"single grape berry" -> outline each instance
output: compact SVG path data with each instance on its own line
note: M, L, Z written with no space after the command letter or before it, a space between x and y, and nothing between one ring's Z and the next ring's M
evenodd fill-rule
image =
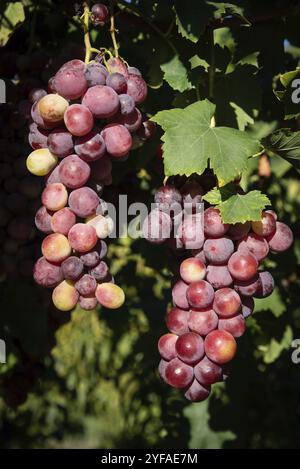
M101 28L107 22L109 15L109 11L107 7L103 4L99 3L94 5L93 6L91 10L91 20L92 24L96 27L100 26Z

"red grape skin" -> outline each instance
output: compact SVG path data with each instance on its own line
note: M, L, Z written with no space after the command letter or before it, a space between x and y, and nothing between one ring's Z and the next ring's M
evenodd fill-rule
M45 181L46 179L46 186L48 186L50 184L57 183L61 183L61 181L59 175L59 165L58 165L46 176Z
M189 305L193 308L200 309L207 308L213 303L214 299L214 291L212 287L208 282L202 280L195 282L191 283L188 288L186 294Z
M120 105L120 112L123 116L127 116L131 114L134 111L135 107L135 103L132 97L127 94L121 94L119 95Z
M167 383L171 386L177 388L185 388L190 385L193 379L194 375L192 367L184 363L178 358L175 358L170 361L166 367L165 371L165 375Z
M219 210L211 207L204 211L204 230L206 237L216 238L221 237L227 232L229 228L229 224L223 224L220 214Z
M37 124L33 122L30 126L30 131L28 136L28 140L30 145L33 149L47 148L47 141L49 133L49 131L41 128L39 128Z
M144 238L150 242L156 244L161 244L169 238L171 233L172 223L170 216L168 214L157 209L153 209L145 219L142 226L142 230Z
M166 321L167 328L173 333L179 335L181 335L187 332L189 332L188 321L189 316L189 312L176 307L173 307L168 313Z
M208 397L210 393L210 389L206 387L201 384L195 379L191 385L186 391L184 395L185 395L186 399L187 399L192 402L200 402L204 400Z
M97 85L88 89L83 98L82 104L87 107L96 118L109 118L118 112L120 104L118 94L111 88L107 86Z
M129 75L129 77L127 80L127 94L131 96L134 100L136 104L140 104L145 100L147 96L147 92L148 92L146 83L143 78L137 75Z
M78 156L83 160L87 162L93 162L97 160L103 156L106 152L106 148L104 140L100 134L95 132L91 132L85 136L81 137L75 139L75 151Z
M90 166L76 155L70 155L61 162L59 166L59 174L61 182L69 189L76 189L82 187L88 180L90 176L91 171Z
M250 316L253 312L254 308L254 301L252 297L247 297L243 296L241 297L242 305L242 314L245 319Z
M92 87L98 85L105 85L108 72L104 66L96 62L90 62L87 66L85 72L85 77L87 81L89 87Z
M87 187L83 187L75 190L70 193L69 198L69 205L72 211L78 216L82 218L86 218L91 215L95 213L96 209L99 204L99 198L97 194L91 189Z
M110 281L107 279L109 274L109 270L107 264L103 261L101 261L98 265L90 270L89 273L91 275L99 282L108 281L106 282Z
M33 272L33 276L36 283L46 288L52 288L59 284L63 279L63 275L61 267L57 265L48 262L44 257L40 257L34 266Z
M65 206L67 202L68 198L68 194L65 186L61 183L54 183L52 184L48 184L42 193L41 200L44 206L49 210L54 211L59 210Z
M244 296L249 297L253 296L258 291L260 283L259 275L257 273L254 277L247 281L243 281L235 280L234 284L234 288L239 294Z
M90 297L95 295L95 292L97 287L97 283L95 279L95 278L88 274L84 274L75 284L75 287L79 294L84 297Z
M38 229L43 232L48 234L52 232L51 221L51 212L49 212L45 206L41 206L36 213L35 218L35 224Z
M222 377L223 373L222 367L213 362L205 355L204 358L194 367L194 371L195 377L198 382L206 386L210 385L217 382L222 381Z
M92 226L82 223L76 223L70 230L68 234L68 239L72 248L77 251L81 253L87 252L91 250L95 246L97 242L97 235L95 230Z
M176 357L177 355L176 348L176 344L178 337L177 335L171 333L167 333L160 337L160 338L158 342L158 350L163 359L169 361Z
M61 266L64 278L66 279L75 281L76 280L82 275L84 269L84 265L82 261L78 257L74 256L71 256L64 261L63 262Z
M82 60L78 59L74 59L66 62L60 67L59 71L61 71L71 69L76 69L81 71L85 71L86 67L86 65Z
M106 5L99 3L95 4L94 4L91 10L91 21L92 23L95 27L100 26L102 27L107 22L109 15L109 11Z
M80 307L84 310L89 311L96 309L98 302L96 298L97 297L86 297L80 296L79 299L79 303Z
M216 289L228 287L232 285L233 281L233 279L227 267L228 266L222 266L208 265L207 268L206 280L211 284L214 289Z
M259 262L264 259L268 255L269 251L269 248L268 243L265 238L254 233L249 233L249 234L240 240L238 244L238 251L248 250L257 260Z
M64 115L64 121L67 128L72 135L79 137L83 136L87 134L92 130L94 123L93 115L87 107L83 105L79 104L74 104L69 106Z
M79 98L84 95L87 89L88 85L85 76L84 71L79 69L71 68L65 68L59 70L55 76L53 81L56 92L65 98L71 100Z
M245 320L242 314L240 314L230 318L225 319L221 319L219 320L219 324L218 326L219 330L224 330L230 333L233 337L237 338L242 336L244 333L246 329L246 325Z
M228 264L228 268L230 273L235 279L245 281L249 280L254 277L257 272L258 266L258 262L256 258L249 252L236 251L230 258Z
M76 222L76 217L74 213L67 207L64 208L54 213L51 219L51 227L53 232L63 234L67 236L69 232L72 227Z
M206 336L210 332L218 327L218 317L214 310L209 308L201 310L195 311L190 311L188 322L189 329L194 332L202 336Z
M166 371L166 368L169 362L163 359L161 359L159 363L158 370L158 372L161 378L166 382L167 382L165 371Z
M227 363L232 360L236 353L237 346L235 340L231 334L226 331L215 330L209 333L206 337L204 342L205 352L208 358L214 362L221 365Z
M204 254L203 249L192 249L192 253L193 257L194 257L201 260L204 263L202 264L206 264L206 259Z
M178 280L173 287L172 292L172 296L174 304L179 308L184 310L188 310L189 308L189 304L186 295L188 287L186 283L181 280Z
M260 298L264 298L271 295L274 289L274 280L272 275L268 272L264 271L259 273L259 285L254 295L255 297Z
M197 334L193 332L188 332L178 337L175 346L178 357L185 363L189 364L193 364L200 360L204 355L204 350L203 339Z
M122 125L130 132L135 132L141 127L142 123L142 115L140 111L136 108L130 113L131 114L125 115L120 114L117 116L112 118L114 121Z
M118 94L126 93L127 89L127 83L125 77L121 74L117 72L116 72L107 76L106 81L106 85L112 88Z
M47 144L50 151L57 156L62 158L72 154L74 145L73 140L72 134L64 129L54 129L49 135L47 140Z
M207 239L204 244L203 249L206 259L209 264L218 265L223 265L227 262L234 251L234 246L233 242L229 238L223 237L224 238L211 239Z
M182 196L180 192L174 186L170 185L164 185L159 188L155 193L154 199L156 204L161 205L165 205L172 206L172 204L176 203L181 204L182 200Z
M249 232L251 228L251 224L250 222L247 222L243 223L237 223L232 225L231 224L229 229L227 232L227 236L234 241L236 241L246 236Z
M231 317L235 315L240 311L241 307L241 300L239 296L236 291L230 288L223 288L216 291L213 306L214 311L222 318L226 318Z
M271 213L263 212L261 219L261 221L258 221L252 222L252 229L256 234L261 236L266 237L270 236L274 234L276 230L276 221L272 214Z
M63 235L58 233L54 233L50 234L43 240L41 248L43 256L50 262L58 264L62 262L71 255L71 247L69 243L67 238Z
M186 249L198 249L202 248L204 241L203 223L202 214L198 213L200 214L188 215L184 216L183 220L179 226L177 231L176 236L182 243Z
M124 125L117 124L109 124L102 130L101 135L103 137L106 147L107 151L111 156L116 158L124 156L129 152L132 147L132 138L129 132Z
M186 259L181 263L180 268L180 275L183 281L187 283L191 283L196 281L203 280L206 274L206 269L205 264L199 259L195 258L190 258Z
M293 234L290 228L285 224L281 222L276 222L276 232L271 236L267 238L271 251L278 253L283 252L289 249L293 242Z
M119 58L113 57L114 58L110 58L107 62L108 67L110 71L110 73L120 73L123 75L127 78L128 78L128 74L127 67L123 61Z

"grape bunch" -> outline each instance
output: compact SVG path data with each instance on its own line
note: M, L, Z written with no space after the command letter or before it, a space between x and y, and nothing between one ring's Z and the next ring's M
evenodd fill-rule
M209 397L211 385L216 382L225 380L228 374L228 363L234 358L237 348L236 339L242 336L246 329L245 319L252 314L254 307L254 298L263 298L269 296L274 288L274 281L271 273L260 267L261 262L267 257L269 252L279 253L288 249L293 241L293 234L288 226L278 221L275 212L271 210L264 211L260 221L241 223L231 225L223 223L218 209L212 206L206 208L203 214L200 210L200 206L203 189L196 183L187 182L180 190L171 185L165 185L156 192L155 199L156 205L145 220L143 226L144 237L149 241L158 244L166 242L171 246L173 254L177 254L175 269L177 276L174 281L172 292L173 306L167 314L166 324L169 331L159 339L158 348L161 358L159 369L160 376L170 386L184 390L186 399L195 402L201 401Z
M93 310L97 304L113 309L121 306L125 300L123 290L115 284L104 259L107 251L105 240L114 230L114 223L107 213L105 202L100 198L104 186L111 183L112 161L124 161L133 147L134 139L140 142L151 137L155 129L152 122L143 120L142 113L137 107L147 97L147 86L138 69L128 66L119 58L109 58L105 66L97 60L87 64L77 59L66 62L48 82L48 93L42 89L34 89L31 93L32 104L29 131L29 142L33 150L27 158L27 168L34 176L45 176L45 187L41 196L42 205L36 213L35 222L38 229L47 235L42 242L42 256L36 263L34 269L34 279L40 285L47 288L54 288L52 297L54 305L60 310L69 311L79 302L82 309Z

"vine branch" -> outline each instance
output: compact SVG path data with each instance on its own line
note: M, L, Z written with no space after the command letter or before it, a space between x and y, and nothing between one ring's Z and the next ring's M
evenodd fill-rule
M116 39L116 30L115 25L114 6L114 0L110 0L110 32L114 49L115 55L115 57L119 57L117 40Z

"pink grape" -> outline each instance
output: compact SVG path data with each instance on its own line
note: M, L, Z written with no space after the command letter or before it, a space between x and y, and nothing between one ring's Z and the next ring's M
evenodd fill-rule
M41 115L39 111L38 105L39 101L37 101L32 105L31 112L31 116L34 122L37 124L39 128L46 130L50 130L54 128L57 125L56 122L49 122L44 119Z
M210 237L215 238L222 237L229 229L229 225L222 222L221 216L219 210L211 207L204 211L204 230L206 237Z
M189 312L176 307L174 307L168 312L167 316L166 323L168 329L173 333L178 335L182 335L184 333L188 332L189 330L188 324Z
M128 72L131 76L132 75L142 76L142 75L139 69L135 67L130 67L132 66L128 67Z
M90 111L95 117L100 119L105 118L109 118L118 112L120 105L118 94L111 88L107 86L97 85L88 89L84 96L82 100L82 104L87 107Z
M57 183L61 183L60 177L59 174L59 165L58 165L46 176L45 181L46 179L46 186L48 186L50 184Z
M61 158L65 157L72 154L74 147L73 138L70 132L69 132L64 129L54 129L49 135L47 140L47 144L50 151L57 156Z
M238 223L231 225L230 226L228 231L227 232L227 236L234 241L238 240L246 236L249 232L251 228L251 224L250 222L247 222L243 223Z
M81 159L76 155L70 155L65 158L59 165L59 173L60 179L65 186L70 189L76 189L82 187L88 181L91 172L90 167L86 162Z
M103 261L101 261L93 268L89 271L89 274L94 277L97 281L97 282L101 282L106 281L107 277L108 277L109 271L107 264Z
M290 228L285 224L281 222L276 222L276 230L274 234L267 238L268 243L270 248L273 252L278 253L283 252L290 248L293 242L293 234Z
M83 187L75 190L70 193L69 198L69 205L72 211L78 216L82 218L85 218L95 213L97 207L99 203L99 198L97 194L91 189L87 187Z
M71 247L69 243L67 238L63 235L58 233L53 233L55 234L50 234L43 240L42 245L42 253L45 258L50 262L59 263L63 262L66 258L70 256L71 252Z
M192 249L192 255L196 258L202 261L203 264L206 264L207 261L206 260L203 249Z
M33 276L36 283L41 286L48 288L52 288L59 284L63 279L63 275L61 267L57 265L48 262L44 257L40 257L34 266L33 272Z
M91 20L92 24L96 27L100 26L102 27L107 22L109 15L109 11L106 5L99 3L95 4L94 4L91 10Z
M30 131L28 136L28 140L30 145L34 150L43 148L47 148L47 138L48 140L49 131L39 127L38 126L37 124L33 122L30 126Z
M218 364L223 364L227 363L233 359L236 353L237 347L236 342L233 336L229 332L225 331L216 330L209 333L206 337L204 343L205 352L208 358L212 361Z
M231 318L221 319L220 318L218 327L220 331L221 330L229 332L232 336L236 338L241 337L244 333L246 329L246 325L245 320L242 314L240 314Z
M261 236L266 237L270 236L274 234L276 230L276 220L271 213L263 212L261 219L261 221L258 221L252 222L252 229L257 235Z
M103 156L106 152L106 148L103 137L99 133L91 132L85 136L81 137L75 139L75 151L78 156L83 160L87 162L93 162L97 160Z
M147 95L148 92L146 83L142 77L137 75L129 75L129 77L127 80L127 94L131 96L134 100L136 104L140 104L146 99Z
M79 294L84 297L89 297L94 296L97 287L97 283L94 277L90 275L86 274L85 274L75 283L75 287Z
M88 85L85 75L83 70L72 68L65 68L59 70L56 74L53 81L56 92L65 98L69 100L73 100L79 98L84 95L87 89Z
M67 207L61 209L54 213L51 219L51 227L52 231L56 233L60 233L66 236L67 236L69 232L73 225L75 225L76 221L76 217L74 213Z
M214 299L214 291L212 287L209 283L204 280L194 282L189 285L186 294L188 302L191 308L201 309L209 307L213 303Z
M144 221L142 228L143 235L145 239L152 243L156 244L160 244L169 239L171 233L172 223L171 219L169 215L157 209L153 209L149 214Z
M59 210L64 207L67 203L68 199L68 193L65 186L61 183L54 183L46 186L42 194L41 200L43 204L48 210L55 211Z
M35 218L35 224L38 229L43 232L48 234L52 232L51 221L51 214L47 209L45 206L41 206L36 213Z
M96 62L90 62L86 67L85 73L85 77L87 81L89 87L92 87L96 85L105 85L108 72L104 66Z
M180 275L183 281L187 283L190 283L204 279L206 274L206 268L204 263L199 259L193 257L191 258L186 259L181 263L180 268Z
M207 267L206 280L211 284L214 289L217 289L231 286L233 282L233 279L227 267L228 266L222 266L208 265Z
M245 281L250 280L257 272L258 266L258 262L256 258L249 252L236 251L230 258L228 264L228 268L230 273L235 279Z
M206 336L210 332L218 327L218 317L214 310L209 308L201 310L195 311L190 311L188 322L189 329L194 332L202 336Z
M174 304L179 308L184 310L188 310L189 309L189 305L186 294L187 294L188 285L184 282L182 280L178 280L173 287L172 292L172 296Z
M71 256L62 262L61 266L64 278L67 279L75 281L76 280L81 276L84 270L84 265L82 261L82 260L75 256Z
M175 358L170 361L166 367L165 371L165 375L167 383L173 387L178 388L185 388L191 384L194 375L192 367L184 363L178 358Z
M115 309L119 308L124 304L125 300L125 295L123 289L118 286L110 282L105 282L98 285L96 291L96 297L100 305L106 308L111 309Z
M259 273L259 285L257 290L256 291L254 296L258 298L263 298L267 297L272 294L272 293L274 289L274 281L273 277L269 272L265 271Z
M242 314L245 319L251 315L253 313L254 309L254 301L252 297L247 297L243 296L241 297L242 305Z
M79 137L83 136L87 134L92 130L94 123L93 115L87 107L83 105L79 104L73 104L67 109L64 115L64 121L67 128L72 135Z
M266 258L269 252L269 248L268 243L265 238L254 233L249 233L249 234L240 240L238 244L238 251L247 250L249 250L250 253L254 255L254 256L257 260L259 262L265 258Z
M106 256L107 250L107 246L105 242L101 240L99 240L101 244L99 246L99 241L97 244L91 251L87 253L80 256L80 258L83 262L85 266L89 268L93 268L97 266L99 264L100 260L104 258Z
M197 381L205 386L207 386L217 382L222 381L222 376L223 374L222 367L213 362L205 355L204 358L194 367L194 371L195 377Z
M79 299L79 304L82 309L88 311L94 310L97 306L98 302L96 297L86 297L80 296Z
M135 132L141 127L142 123L142 116L140 111L136 108L130 113L131 114L125 115L120 114L112 119L114 120L114 121L122 125L130 132Z
M176 348L176 344L178 337L177 335L170 333L168 333L162 336L161 336L158 342L158 350L163 359L169 361L177 356Z
M184 395L186 399L187 399L192 402L200 402L204 400L208 397L210 393L210 389L206 387L201 384L195 379L188 389L186 391Z
M234 284L234 288L239 294L244 296L246 297L250 297L254 295L258 291L260 283L259 276L257 273L254 277L249 280L245 281L243 281L235 280Z
M107 76L106 81L106 85L110 87L118 94L126 93L127 89L127 83L125 77L121 74L117 72L116 72Z
M241 300L237 292L230 288L223 288L216 291L213 306L214 311L222 318L226 318L231 317L237 314L241 309Z
M278 218L278 217L275 211L273 210L267 210L263 213L268 213L272 215L275 220L276 222Z
M82 223L76 223L70 230L68 234L68 239L72 248L77 251L81 253L87 252L91 250L95 246L97 242L97 235L95 230L92 226Z
M81 71L85 71L86 67L86 64L81 60L77 59L73 59L66 62L60 67L59 71L63 71L71 69L75 69Z
M165 360L161 359L159 363L158 370L158 372L161 378L166 382L167 382L165 371L166 371L166 368L169 362Z
M185 215L182 221L177 230L176 237L182 242L183 246L187 249L198 249L202 248L204 241L203 222L201 214L194 214L192 215Z
M127 78L128 76L127 66L125 64L120 58L112 57L114 58L110 58L107 62L108 67L111 73L119 73L123 75Z
M207 239L204 244L203 249L206 259L209 264L217 265L221 265L226 264L230 257L234 251L234 244L229 238L223 237L224 238L211 239Z
M123 116L127 116L129 115L134 111L135 107L135 103L133 98L127 94L119 94L120 108L120 112Z
M105 143L107 151L111 156L116 157L121 157L125 155L129 152L132 147L132 138L129 132L124 125L117 124L110 124L105 126L101 133Z
M168 185L161 186L161 187L156 191L154 199L156 204L164 206L164 205L171 206L174 204L181 204L182 200L182 197L180 192L173 186L168 184Z
M190 364L194 364L202 358L204 354L204 348L203 339L197 334L193 332L188 332L178 337L177 342L176 340L175 346L178 357L185 363Z

